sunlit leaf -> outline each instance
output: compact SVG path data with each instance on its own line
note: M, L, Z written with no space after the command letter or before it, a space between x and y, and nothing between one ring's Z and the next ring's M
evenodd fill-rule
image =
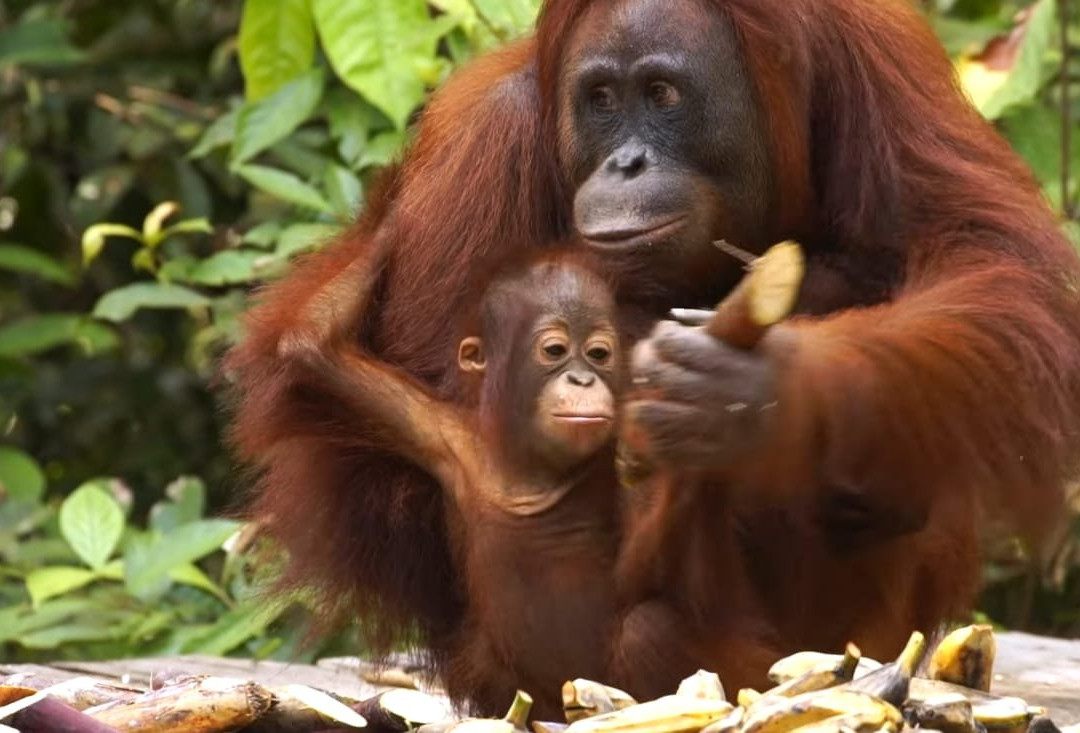
M89 264L99 255L103 248L107 237L114 236L132 239L138 242L142 241L142 234L133 228L125 225L112 223L103 223L90 226L84 232L81 243L84 264Z
M95 480L82 485L66 498L61 506L59 514L59 524L62 535L83 562L93 569L102 568L117 546L124 527L123 511L111 494Z
M313 64L315 49L315 31L309 0L245 0L239 33L240 63L245 80L246 97L250 100L258 100L274 92Z
M94 571L86 568L62 566L55 566L35 569L26 576L26 586L33 605L37 606L44 601L50 598L62 595L82 587L94 581L98 577Z
M415 71L416 62L433 58L438 38L458 22L448 15L433 21L423 0L312 0L317 29L327 55L335 71L347 84L388 115L398 128L404 128L409 115L423 100L426 87Z
M1052 48L1057 33L1055 0L1038 0L1029 9L1020 33L1009 39L1020 38L1019 46L1004 53L990 54L996 50L990 47L981 57L963 59L957 64L961 81L973 102L986 118L996 120L1010 107L1031 101L1042 86L1048 50ZM1011 67L1002 68L1011 59Z
M6 243L0 243L0 269L34 275L48 281L64 285L72 285L76 279L70 270L53 258L35 249L21 245Z
M174 214L179 210L179 205L173 201L167 201L159 204L145 217L142 234L147 245L152 248L155 247L161 238L160 236L164 221Z
M209 306L211 302L206 296L183 286L172 284L139 282L131 284L108 292L97 301L93 311L93 317L116 322L120 322L128 319L140 308L168 309L183 309Z

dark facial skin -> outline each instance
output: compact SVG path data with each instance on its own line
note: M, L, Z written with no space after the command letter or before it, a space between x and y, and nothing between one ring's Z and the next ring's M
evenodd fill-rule
M593 3L571 37L560 77L560 154L575 189L574 212L576 226L586 242L617 262L631 260L644 283L621 284L630 299L638 289L659 288L661 306L713 306L740 274L740 263L711 244L719 238L757 253L773 242L774 186L760 107L730 23L698 0L617 0ZM623 415L650 436L656 461L704 470L719 469L765 437L774 397L776 365L763 348L751 353L733 349L694 326L662 321L649 337L636 344L630 366L633 386L648 389L647 398L631 396Z
M619 341L614 325L614 303L605 286L584 272L570 267L551 271L541 282L520 281L507 285L499 306L504 310L501 327L513 333L511 358L499 360L509 372L506 376L514 409L505 427L521 433L520 445L527 446L529 465L542 465L557 477L594 454L613 436L615 424L615 396L619 363ZM487 345L503 342L494 334L463 339L459 348L459 365L463 370L481 373L488 369ZM485 379L499 375L485 374Z
M589 244L609 253L649 259L650 278L657 278L686 296L706 273L734 269L735 262L710 244L719 237L754 251L768 244L766 231L773 200L766 145L751 83L729 23L694 0L626 0L594 4L574 30L562 67L560 101L560 144L562 161L576 190L574 210L576 228Z

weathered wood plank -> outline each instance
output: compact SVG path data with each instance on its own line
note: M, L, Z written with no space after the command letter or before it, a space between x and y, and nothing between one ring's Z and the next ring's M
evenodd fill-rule
M289 684L304 684L356 699L363 699L387 688L365 682L362 675L374 669L370 663L354 658L325 659L314 665L190 655L178 657L150 659L145 658L102 662L59 662L53 665L13 665L0 663L0 675L30 673L60 681L80 676L92 676L133 686L149 687L152 679L174 677L181 674L211 675L242 678L270 687ZM1053 719L1060 725L1080 723L1080 640L1061 640L1016 633L1001 633L997 635L998 654L992 691L997 694L1016 695L1033 704L1047 707ZM408 667L408 659L403 657L399 662Z

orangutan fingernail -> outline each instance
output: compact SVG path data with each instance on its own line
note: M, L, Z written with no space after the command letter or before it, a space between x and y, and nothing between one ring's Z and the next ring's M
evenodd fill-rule
M726 410L732 413L743 411L749 407L746 403L736 402L737 403L732 403L725 406Z

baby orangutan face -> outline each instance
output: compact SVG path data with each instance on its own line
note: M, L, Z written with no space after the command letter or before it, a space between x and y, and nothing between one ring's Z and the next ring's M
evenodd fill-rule
M612 438L615 429L617 380L620 367L618 337L614 324L615 304L605 284L589 271L565 262L536 265L525 276L499 284L486 302L484 337L466 337L459 346L459 366L467 371L484 373L483 398L498 403L502 430L512 431L514 442L527 446L528 453L554 470L568 469L594 454ZM510 350L508 354L487 353L499 348Z

